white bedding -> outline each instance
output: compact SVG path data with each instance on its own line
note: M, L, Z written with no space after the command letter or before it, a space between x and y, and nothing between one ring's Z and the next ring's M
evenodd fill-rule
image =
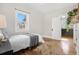
M20 51L18 50L24 49L28 47L30 47L30 36L24 35L15 35L13 36L9 39L13 50L13 52ZM40 35L38 35L39 37L39 42L45 43L44 42L44 41Z
M26 35L16 35L14 36L13 36L9 39L13 50L13 52L20 51L18 50L24 49L28 47L29 47L30 43L30 37Z

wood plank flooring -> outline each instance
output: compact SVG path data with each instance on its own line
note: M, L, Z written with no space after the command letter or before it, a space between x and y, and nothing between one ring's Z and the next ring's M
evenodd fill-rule
M44 38L45 41L45 43L41 44L38 46L31 49L24 49L24 50L22 50L16 53L16 55L76 55L75 45L72 40L65 40L63 39L63 40L54 40L54 39ZM66 39L66 38L65 39Z

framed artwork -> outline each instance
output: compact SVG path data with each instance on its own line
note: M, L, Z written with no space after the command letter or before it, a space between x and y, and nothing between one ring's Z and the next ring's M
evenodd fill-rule
M16 10L16 14L15 25L15 31L18 32L28 32L29 30L29 22L30 16L29 18L29 13L24 12L22 11Z

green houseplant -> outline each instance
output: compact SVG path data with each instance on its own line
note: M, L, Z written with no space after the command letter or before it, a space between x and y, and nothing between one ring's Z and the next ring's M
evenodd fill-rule
M77 9L74 9L70 11L66 14L68 15L67 20L67 28L66 28L68 32L69 30L69 26L71 22L73 16L77 15Z

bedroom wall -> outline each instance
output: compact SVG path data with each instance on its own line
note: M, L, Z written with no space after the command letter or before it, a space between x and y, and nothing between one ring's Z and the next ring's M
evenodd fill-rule
M76 7L74 6L76 5L65 8L57 10L54 10L49 13L44 14L34 8L32 8L27 4L22 3L24 4L1 4L0 2L0 8L1 6L0 10L0 14L4 14L6 16L7 20L7 25L8 25L6 29L6 31L11 32L9 33L14 33L15 31L15 20L14 22L15 18L15 8L19 8L30 9L32 10L30 22L30 27L29 31L32 33L35 33L40 34L44 36L47 36L52 37L52 30L51 32L52 26L52 18L55 17L59 17L60 15L60 17L64 15L66 15L67 12L72 9ZM64 23L63 24L64 26Z
M42 27L41 20L43 20L43 18L42 13L41 13L38 11L29 7L28 5L24 4L0 4L1 8L0 9L0 14L2 14L6 16L7 22L7 26L6 31L10 32L11 33L15 33L15 8L19 8L18 7L20 8L29 9L33 10L31 12L30 25L29 31L32 33L36 33L40 34L44 33L42 31Z
M45 37L52 37L52 29L51 31L52 27L52 18L56 17L60 17L61 18L63 16L67 16L67 14L66 14L68 11L73 9L76 8L76 3L75 5L68 7L57 10L51 11L51 13L46 14L45 18L44 16L44 22L43 20L44 24L44 28L43 32ZM62 24L63 26L62 27L66 25L64 23Z

